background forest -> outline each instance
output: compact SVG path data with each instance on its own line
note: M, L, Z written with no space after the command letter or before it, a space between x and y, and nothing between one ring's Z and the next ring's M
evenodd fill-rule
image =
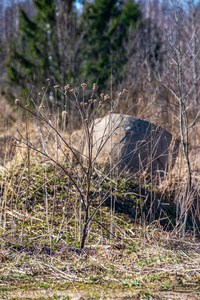
M0 80L1 96L12 102L17 97L27 97L36 95L49 79L53 85L59 84L63 89L66 84L76 87L85 82L91 85L95 82L104 93L112 93L111 97L115 97L116 93L126 87L129 92L129 98L121 102L121 108L131 108L138 99L142 100L140 107L134 106L132 113L136 114L138 109L142 110L150 104L150 112L146 111L144 117L148 119L153 111L154 119L159 115L159 121L170 130L178 111L176 104L180 89L178 78L178 67L183 68L181 83L184 104L187 108L187 113L194 116L199 103L199 22L200 6L198 1L170 1L146 0L136 1L131 0L123 1L114 0L74 1L51 0L29 1L7 0L0 3L0 65L1 69ZM54 97L54 89L49 89L49 101ZM64 97L60 96L60 104L64 110L65 104Z

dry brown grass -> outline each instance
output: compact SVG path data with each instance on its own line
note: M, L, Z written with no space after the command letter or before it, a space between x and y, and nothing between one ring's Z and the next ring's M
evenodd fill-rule
M1 266L0 275L1 295L6 294L2 287L19 284L17 291L26 294L26 285L32 291L40 289L46 291L59 294L59 288L62 295L62 289L67 286L68 293L65 290L65 295L69 295L72 290L74 297L80 293L86 294L84 288L81 283L87 284L89 289L91 283L94 291L96 285L99 288L95 297L91 299L96 299L103 290L107 288L116 289L117 295L113 290L113 295L123 298L123 296L130 293L138 295L138 299L143 299L145 294L151 296L151 299L161 299L162 291L173 291L172 295L180 291L189 293L191 299L198 299L198 290L200 282L200 251L199 244L191 241L191 239L181 240L175 238L168 233L159 230L155 227L135 227L131 226L121 232L125 241L126 239L126 245L122 243L118 244L89 246L81 251L76 248L67 246L63 244L57 248L52 256L47 255L44 248L40 253L32 253L30 249L17 248L15 244L9 248L6 243L6 236L1 237L2 244L0 254ZM15 295L16 292L12 291L7 290L7 295ZM108 291L104 298L108 297Z
M142 226L140 220L133 225L126 214L114 214L114 232L110 234L111 217L109 208L103 206L98 220L103 217L102 225L95 221L90 225L87 245L84 250L79 251L81 214L76 190L69 183L60 170L56 171L57 180L56 191L56 206L52 232L53 250L50 256L49 233L44 198L44 186L48 191L49 223L52 215L55 184L55 166L52 162L29 148L30 166L27 162L27 147L21 143L12 143L12 138L20 138L19 132L13 127L8 131L3 131L2 137L12 137L9 141L12 148L5 147L1 148L3 165L1 172L1 202L0 213L1 221L0 228L1 232L0 239L0 260L1 264L0 273L1 295L5 297L15 295L4 290L5 286L18 284L25 296L24 286L32 286L34 291L39 286L47 290L53 287L58 291L59 286L63 287L67 284L69 288L81 289L77 284L85 283L105 286L109 284L117 289L136 290L137 299L142 299L144 290L156 297L163 290L184 290L197 293L200 282L200 252L199 241L194 231L187 232L184 239L180 239L176 231L164 231L157 219L150 225L144 222ZM57 145L55 132L40 125L42 138L36 121L27 123L18 121L18 129L25 135L28 131L29 140L35 147L42 150L44 141L46 152L60 163L66 164L68 158L73 163L71 153L63 146L65 156ZM159 185L149 192L155 195L168 194L178 198L184 188L187 178L187 172L186 163L180 150L174 168L161 180ZM191 147L190 158L192 167L193 185L195 193L199 193L199 148ZM78 150L82 137L79 130L71 134L61 132L62 137L69 142ZM19 240L23 219L25 219L24 240L23 246ZM26 194L28 168L30 168L29 196ZM147 191L149 187L149 177L145 175L143 182ZM192 144L198 143L199 127L196 127L196 142L191 138ZM100 191L96 201L102 198L102 191ZM27 210L24 209L24 204L27 199ZM69 191L67 195L63 194L66 189ZM7 156L9 150L13 156ZM195 194L194 201L199 201ZM95 188L95 179L93 184Z

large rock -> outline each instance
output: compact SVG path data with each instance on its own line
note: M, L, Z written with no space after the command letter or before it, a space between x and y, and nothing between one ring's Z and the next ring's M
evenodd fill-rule
M94 122L93 135L93 147L92 156L96 161L98 163L111 163L112 165L116 164L121 170L134 171L152 170L154 172L158 170L167 170L170 160L173 161L176 155L178 144L176 141L173 148L171 144L172 140L172 135L164 129L149 122L131 116L119 114L112 114L95 120ZM84 150L84 156L88 157L88 147L86 142Z

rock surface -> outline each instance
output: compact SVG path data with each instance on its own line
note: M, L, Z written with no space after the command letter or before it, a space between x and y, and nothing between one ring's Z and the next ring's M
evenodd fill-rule
M138 171L151 170L154 172L158 170L167 170L169 163L175 159L178 148L178 144L177 140L172 148L172 135L167 131L149 122L131 116L119 114L113 114L94 120L93 139L93 146L92 157L98 163L111 163L112 165L117 164L120 170L133 171ZM88 157L88 147L86 142L84 149L84 156Z

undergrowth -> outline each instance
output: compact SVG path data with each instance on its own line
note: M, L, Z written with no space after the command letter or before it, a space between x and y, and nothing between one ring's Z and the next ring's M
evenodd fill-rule
M152 189L148 181L140 186L137 178L127 183L125 178L117 181L120 187L115 195L114 201L115 205L114 226L112 234L110 230L111 217L110 210L110 198L103 204L90 225L87 240L87 244L84 250L80 250L80 229L83 212L77 199L77 192L62 171L58 171L56 181L56 196L54 220L52 232L52 250L49 240L47 216L51 221L53 206L54 168L50 163L30 166L30 186L25 217L23 245L19 238L22 229L23 207L26 196L27 172L21 164L2 177L7 183L2 192L6 200L1 212L2 222L0 243L1 277L1 283L17 281L26 284L39 284L42 289L48 281L50 285L58 279L63 283L70 285L74 282L85 283L106 284L113 282L125 288L135 287L165 289L191 288L195 290L199 284L200 276L200 271L197 267L200 261L200 253L198 239L194 240L193 234L189 230L185 239L178 239L173 230L174 214L169 215L169 209L163 210L169 199L162 199L156 221L149 223L148 218L148 198ZM110 187L110 181L105 181L91 206L91 213L97 207L102 196ZM44 170L47 177L45 188L49 199L48 216L45 211L44 186ZM155 191L155 197L158 206L159 195ZM94 181L90 191L95 190L95 182ZM94 178L98 175L93 173Z
M72 135L61 130L56 115L52 114L52 122L44 118L46 112L41 113L39 109L35 111L20 104L25 113L25 121L18 126L17 134L9 140L16 152L0 171L1 192L0 213L0 281L4 295L7 286L16 282L34 288L48 289L57 284L61 287L84 283L105 285L110 284L119 286L123 289L138 289L141 296L144 289L148 291L186 289L197 291L200 281L200 258L198 216L199 189L194 178L192 189L185 192L185 179L177 176L177 164L162 176L144 170L133 174L127 171L120 172L118 168L112 168L112 165L97 164L90 154L88 159L82 159L79 149L70 143ZM88 112L84 107L90 103L79 105L76 96L73 100L77 105L85 127L85 136L88 140L89 153L94 148L91 128L95 119L84 118ZM101 101L93 103L98 111ZM112 117L112 110L108 115Z

